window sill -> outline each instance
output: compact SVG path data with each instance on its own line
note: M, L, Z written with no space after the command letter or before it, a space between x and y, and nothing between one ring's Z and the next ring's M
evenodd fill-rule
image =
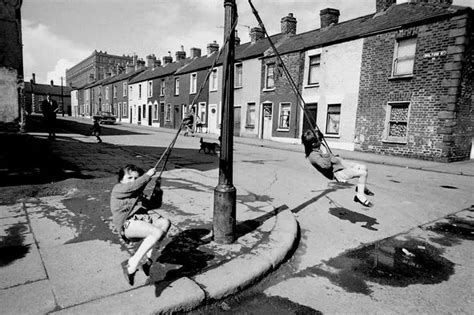
M393 144L407 144L407 140L404 138L388 138L383 140L382 139L382 143Z
M255 129L255 125L246 125L245 128L248 129Z
M413 79L414 77L413 73L408 75L393 75L388 78L388 80L392 80L390 81L396 80L400 80Z
M264 92L268 92L275 91L275 88L265 88L261 91Z
M213 90L209 90L209 92L217 92L217 89Z
M282 132L288 132L291 130L288 128L283 128L285 129L281 128L277 128L277 131Z
M315 88L319 87L319 83L315 84L307 85L304 86L305 89Z
M324 137L327 138L340 138L340 134L324 134Z

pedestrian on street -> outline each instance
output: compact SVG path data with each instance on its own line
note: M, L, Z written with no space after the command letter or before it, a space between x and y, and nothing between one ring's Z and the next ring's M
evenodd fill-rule
M113 222L115 227L119 232L123 240L127 242L142 240L142 242L134 255L122 263L123 274L130 285L134 285L134 276L142 259L146 254L147 260L142 266L143 272L148 276L152 263L152 249L159 241L163 239L170 227L170 221L166 218L154 213L149 212L147 205L151 204L151 200L147 200L143 193L146 186L156 172L156 168L152 168L144 174L142 169L133 164L129 164L119 170L118 177L118 183L112 188L110 204L113 217Z
M370 207L374 204L365 197L365 195L373 196L375 194L366 187L368 174L368 169L366 165L354 162L347 161L338 156L332 154L324 144L322 144L323 135L317 128L315 131L309 130L304 131L301 138L305 149L305 153L306 157L315 168L326 177L332 180L334 179L341 183L346 183L349 179L358 178L358 182L355 189L356 193L354 197L354 202L358 202L367 207Z
M50 94L47 94L47 98L43 101L41 105L42 111L44 118L44 124L48 132L48 138L53 140L56 136L55 132L56 126L56 114L59 109L57 102L53 99L52 98Z
M194 135L194 114L193 112L189 112L189 114L183 119L183 123L186 129L185 128L184 136L188 136L188 135L190 131L193 137Z
M101 120L97 117L94 117L93 120L93 125L91 128L91 135L96 136L98 143L102 143L102 141L100 137L101 131L101 127L99 121Z

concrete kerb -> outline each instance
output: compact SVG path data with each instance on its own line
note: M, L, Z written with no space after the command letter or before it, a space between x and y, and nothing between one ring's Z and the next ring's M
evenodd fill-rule
M238 257L227 262L216 268L190 278L184 277L175 280L156 296L155 286L147 285L111 296L93 301L63 309L53 314L96 314L111 313L122 314L137 313L144 314L169 313L177 311L188 311L206 303L220 299L236 293L254 283L280 265L294 247L297 239L298 227L296 219L290 210L284 210L277 214L276 223L269 236L269 241L256 246L252 252Z

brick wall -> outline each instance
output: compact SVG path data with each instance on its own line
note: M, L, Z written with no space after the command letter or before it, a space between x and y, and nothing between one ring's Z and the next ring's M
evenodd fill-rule
M293 138L298 138L299 136L298 132L300 107L298 98L285 74L283 69L276 57L271 57L263 60L261 76L262 90L265 88L265 65L271 63L275 63L275 89L271 91L263 91L260 98L261 102L273 102L272 124L273 122L272 133L272 137ZM301 89L304 70L304 53L299 52L283 55L281 56L284 63L294 82L300 91ZM278 131L278 124L280 104L283 102L291 102L290 127L289 131Z
M442 161L450 161L468 158L470 135L465 133L470 129L472 134L472 124L467 122L469 115L467 111L467 95L471 95L472 89L472 78L472 61L470 68L466 66L464 55L468 46L466 25L468 19L458 16L451 19L413 27L369 37L364 40L360 89L356 122L355 145L356 150ZM417 38L414 74L412 78L395 79L391 78L392 65L396 38L415 35ZM386 112L390 101L406 101L410 103L407 137L405 143L387 142L384 136L386 132ZM470 84L470 90L466 87Z

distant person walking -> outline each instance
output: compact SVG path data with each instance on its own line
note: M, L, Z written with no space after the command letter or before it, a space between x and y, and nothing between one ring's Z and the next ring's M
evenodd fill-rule
M96 137L98 141L98 143L102 143L102 141L100 137L101 132L101 128L100 123L99 124L100 119L96 117L93 118L93 125L91 128L91 135Z
M56 126L56 114L59 109L57 102L53 100L50 94L47 94L47 98L43 101L41 105L42 111L44 118L44 123L46 128L48 132L48 138L53 140L56 136L55 132Z

